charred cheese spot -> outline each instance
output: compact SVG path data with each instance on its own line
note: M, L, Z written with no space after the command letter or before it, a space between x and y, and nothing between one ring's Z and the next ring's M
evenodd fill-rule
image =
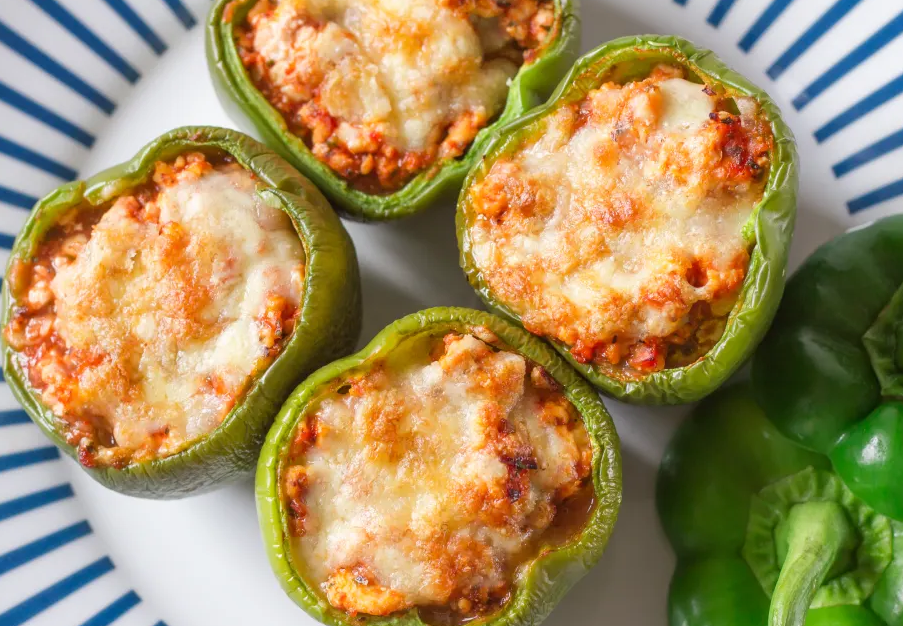
M557 528L562 542L581 530L591 510L591 445L579 415L548 374L517 354L491 347L475 336L453 333L405 348L405 365L394 365L389 359L349 381L341 381L312 407L297 432L281 472L282 497L292 523L295 550L307 580L320 588L331 605L352 614L386 615L415 607L440 607L452 613L480 614L499 606L509 596L517 566L535 556L540 545L556 545L548 535ZM564 532L557 512L583 496L582 514L573 518ZM484 328L473 331L488 339L493 335Z
M255 375L265 369L282 348L298 314L304 270L303 248L286 213L265 204L257 195L254 175L233 163L212 164L198 152L156 166L153 182L101 209L83 207L74 209L42 242L24 278L17 278L20 306L5 330L6 338L17 351L32 385L41 392L42 401L63 421L66 439L77 448L83 464L118 466L175 453L217 427L240 398Z
M772 133L752 100L719 96L710 87L687 80L680 68L661 65L645 79L623 84L605 83L576 103L562 104L539 123L540 130L513 153L501 157L469 191L469 235L474 262L495 296L518 314L529 331L552 338L568 346L577 360L598 365L614 377L632 378L697 361L718 341L740 292L750 258L750 245L741 232L764 193L772 147ZM745 113L730 114L732 104Z
M316 157L360 188L372 192L393 191L432 164L463 155L478 131L502 110L507 96L507 85L525 59L529 62L555 29L556 19L552 0L267 0L259 0L237 31L238 51L255 85L282 114L292 130L306 141Z
M324 587L327 598L334 607L343 610L353 615L360 613L375 615L386 615L407 608L403 594L380 585L371 583L368 575L359 566L352 571L342 569L330 575Z

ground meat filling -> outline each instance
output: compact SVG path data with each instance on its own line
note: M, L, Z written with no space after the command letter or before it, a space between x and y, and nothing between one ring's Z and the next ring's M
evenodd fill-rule
M579 362L596 364L614 378L635 379L663 369L691 364L705 355L721 337L747 273L751 247L742 230L765 192L774 138L754 99L730 96L717 88L689 80L683 69L660 64L647 78L624 84L606 83L588 93L581 101L560 105L516 151L495 161L484 178L470 189L468 230L474 262L496 297L518 314L529 331L563 342Z
M298 317L304 272L303 248L286 213L265 204L256 194L255 176L228 158L210 160L202 153L188 153L168 163L158 162L151 181L104 207L77 207L65 215L46 235L31 259L14 262L8 281L16 306L3 334L44 404L59 418L59 429L85 466L120 466L173 454L218 426L257 374L266 368L281 351Z
M423 615L465 617L493 611L509 597L517 566L536 557L541 545L554 546L570 539L584 527L593 505L591 473L592 448L580 416L545 370L519 355L495 348L472 335L452 333L430 339L407 353L404 366L381 362L364 374L341 381L319 401L297 431L281 470L282 493L298 563L306 579L319 588L332 606L352 614L386 615L418 606ZM488 330L479 329L481 338L498 343Z
M478 132L503 110L509 82L521 64L533 61L558 27L553 0L258 0L236 32L237 51L254 84L285 119L291 131L306 143L316 157L357 188L370 193L394 192L419 173L463 154Z

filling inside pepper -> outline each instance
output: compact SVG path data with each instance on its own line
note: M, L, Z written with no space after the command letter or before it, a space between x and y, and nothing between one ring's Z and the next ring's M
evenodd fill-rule
M256 177L230 158L189 153L156 165L151 180L103 207L79 206L70 210L46 234L30 258L14 262L8 281L16 305L4 335L45 405L58 417L60 430L85 466L122 466L172 454L216 428L254 380L278 356L298 317L304 277L304 250L288 215L268 205L256 193Z
M487 329L474 329L476 335L452 333L408 339L389 356L365 371L334 382L310 407L287 450L280 471L282 492L297 569L312 586L318 587L331 605L350 614L385 615L417 607L421 618L435 624L461 622L497 609L509 598L518 567L548 548L567 542L582 530L595 503L591 474L592 448L580 415L546 371L519 355L499 348L498 341Z
M372 194L395 191L420 172L463 154L479 130L500 113L505 104L509 82L521 64L531 62L557 29L556 10L551 0L258 0L243 23L236 25L236 43L242 61L256 87L283 116L290 130L304 141L316 157L357 188Z
M660 63L644 78L625 82L607 81L578 99L568 98L526 130L528 138L494 162L488 172L469 190L468 234L473 261L496 298L517 314L530 331L565 344L578 361L598 365L611 377L634 380L654 371L687 365L702 357L720 339L746 276L752 246L742 231L763 194L768 177L773 140L769 126L753 98L733 97L719 85L701 83L681 67Z

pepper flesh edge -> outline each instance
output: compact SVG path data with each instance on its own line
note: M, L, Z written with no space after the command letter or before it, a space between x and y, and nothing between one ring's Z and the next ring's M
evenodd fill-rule
M730 377L750 356L765 334L778 307L783 289L789 246L795 222L798 173L795 142L776 105L766 93L726 66L710 51L701 49L679 36L627 36L606 43L580 58L546 103L520 119L498 129L489 142L482 158L468 174L458 200L456 223L461 265L471 284L485 304L496 313L520 324L520 316L496 298L475 263L468 234L469 188L488 171L495 159L509 151L530 124L552 112L558 103L575 91L583 93L594 86L574 85L593 69L601 76L614 64L637 59L641 52L678 58L690 71L726 86L738 94L754 98L769 122L774 139L772 164L764 194L744 228L744 234L754 245L748 270L739 297L722 336L711 350L691 365L655 372L637 380L620 380L607 376L598 367L578 362L565 345L552 341L553 347L592 383L605 393L623 401L641 404L678 404L699 400L713 391Z
M290 132L284 119L263 97L253 85L236 54L232 32L232 18L236 17L234 0L219 0L212 8L207 21L205 40L208 67L218 98L230 117L244 129L257 132L266 144L276 151L314 182L345 217L362 221L381 221L397 219L422 211L429 205L447 196L453 197L471 166L478 160L493 130L524 114L549 94L576 58L580 43L579 0L554 0L560 24L556 38L544 47L540 55L528 65L521 66L511 83L504 108L498 118L480 131L463 156L441 167L437 174L421 173L399 190L385 195L370 194L357 190L314 156L302 141ZM246 12L243 7L256 0L240 0L238 18ZM227 7L231 5L233 15L227 20L224 16Z
M279 490L279 460L290 443L295 428L307 404L323 386L351 370L356 370L389 353L406 338L426 332L452 331L467 332L483 327L493 332L506 346L539 364L564 388L564 394L580 413L594 447L592 475L597 501L595 510L578 538L531 561L517 577L513 596L498 612L486 617L481 623L487 626L525 626L537 624L549 613L572 585L590 569L601 556L614 525L621 500L621 463L618 438L610 417L595 391L548 346L525 331L493 315L469 309L440 307L425 310L400 319L384 329L360 352L323 367L298 386L284 405L267 437L258 465L255 490L261 529L271 566L286 593L311 616L329 626L357 626L358 622L330 605L311 585L307 584L294 568ZM398 615L366 618L368 624L391 626L423 624L415 609Z
M282 399L303 376L317 366L351 350L359 333L361 318L360 278L352 241L322 195L286 163L255 140L234 131L212 127L183 127L166 133L147 144L131 160L98 173L86 181L69 182L41 200L15 241L9 263L32 253L40 239L64 212L84 202L100 206L143 182L151 174L154 163L194 149L217 149L228 153L268 185L261 193L272 198L289 214L305 249L306 271L300 316L292 335L277 358L253 383L216 429L176 454L121 468L82 468L93 478L110 489L129 495L159 499L175 499L211 490L252 471L261 445ZM13 349L0 340L5 377L13 394L31 418L62 451L75 459L78 455L57 431L57 419L32 389ZM8 281L3 281L1 326L7 325L13 304Z

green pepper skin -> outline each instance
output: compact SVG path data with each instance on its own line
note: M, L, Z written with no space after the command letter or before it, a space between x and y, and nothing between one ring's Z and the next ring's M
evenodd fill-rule
M263 186L260 195L289 214L302 242L307 259L301 313L293 334L273 363L253 383L242 398L214 431L172 456L120 468L82 468L96 480L111 489L128 495L159 499L174 499L210 490L250 472L255 467L257 455L275 415L293 387L311 370L352 350L361 328L361 301L359 272L353 243L324 197L286 162L258 142L238 132L214 127L184 127L164 134L143 147L134 158L85 180L66 184L39 201L13 246L10 261L30 257L50 227L69 209L81 205L100 205L110 201L149 179L156 161L172 159L185 152L196 150L224 151L257 176ZM59 419L40 400L40 393L33 389L12 348L2 343L4 375L14 395L31 418L62 451L77 459L77 453L58 432ZM15 304L9 290L9 281L4 281L2 296L2 326L6 327Z
M783 289L789 247L795 222L798 175L796 146L791 131L781 118L779 109L766 93L726 66L710 51L698 48L687 40L672 36L636 36L616 39L599 47L582 57L562 81L547 103L524 117L498 130L487 147L484 158L469 173L459 198L456 220L461 264L471 284L485 303L494 311L519 323L520 317L497 297L487 284L474 260L468 230L472 214L468 189L487 174L496 160L515 150L532 136L542 119L554 111L558 105L579 100L589 91L599 86L615 63L620 64L618 77L626 80L646 75L653 64L663 61L677 62L710 83L723 85L729 94L755 98L769 123L774 137L772 165L763 198L744 227L744 235L753 247L747 276L723 336L709 352L696 362L686 367L666 369L635 380L621 380L607 376L598 366L578 362L564 345L553 342L554 347L600 390L623 401L642 404L679 404L698 400L709 394L729 378L752 353L765 334L777 309Z
M441 198L455 196L467 172L479 157L493 130L517 118L540 103L554 88L558 81L576 59L580 44L579 0L554 0L560 19L560 31L531 64L522 66L511 82L505 106L497 120L481 130L464 155L443 165L437 172L422 172L397 191L387 194L370 194L356 189L313 155L304 142L289 130L283 117L254 86L238 56L234 42L233 24L243 21L256 0L217 0L210 12L206 25L206 51L209 71L220 102L231 118L244 130L257 133L267 145L276 151L313 182L346 218L363 221L385 221L401 218L421 211Z
M789 280L785 297L772 329L753 361L753 382L757 400L781 433L804 447L830 456L839 475L853 492L878 511L896 519L903 519L903 405L903 388L900 384L903 358L903 216L896 215L841 236L819 248Z
M415 609L399 615L384 617L358 615L356 619L332 607L318 591L298 574L292 562L290 538L286 530L286 514L279 493L280 462L308 405L327 384L343 378L353 370L360 371L389 354L405 339L425 333L468 332L477 327L488 328L510 349L541 365L564 388L564 393L581 414L594 448L592 476L597 497L596 507L580 537L559 548L544 553L523 570L517 579L515 594L500 611L476 622L484 626L524 626L537 624L546 617L571 586L591 568L601 556L614 525L621 500L621 463L618 438L611 418L595 391L546 344L523 330L493 315L471 309L438 307L411 314L387 326L360 352L321 368L295 390L284 405L267 437L257 468L256 495L259 518L265 546L273 571L287 594L312 617L329 626L378 626L423 625Z
M670 626L901 626L903 620L903 523L880 515L852 494L832 472L828 457L805 449L782 436L754 400L749 382L726 386L702 402L675 435L664 455L657 483L657 509L664 531L676 554L678 563L669 590L668 613ZM784 523L756 536L769 538L764 550L751 550L748 539L765 518L759 514L765 495L779 485L803 476L818 476L823 490L812 490L810 482L799 482L790 492L796 505L780 508ZM770 561L781 573L770 578L768 593L752 565ZM852 524L859 533L872 533L868 552L860 551L848 527ZM866 572L862 577L839 584L853 568ZM844 508L839 518L825 505ZM817 568L812 563L827 554L829 558ZM790 536L789 546L782 544L781 536ZM809 516L801 525L794 515ZM802 563L809 563L802 571L793 571ZM831 593L824 593L825 587L833 584ZM795 530L797 551L792 548ZM813 588L802 588L814 579Z

